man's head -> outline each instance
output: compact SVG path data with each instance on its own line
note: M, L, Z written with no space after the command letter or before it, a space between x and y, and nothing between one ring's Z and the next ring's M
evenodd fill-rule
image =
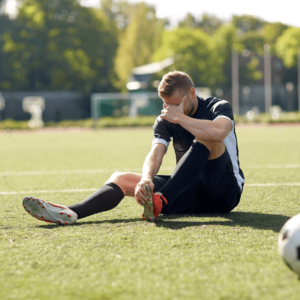
M196 95L193 83L191 79L186 73L178 71L173 71L164 75L162 79L158 88L158 94L163 100L165 104L176 105L180 104L184 96L186 96L186 100L184 106L184 110L185 114L190 115L195 111L195 105Z

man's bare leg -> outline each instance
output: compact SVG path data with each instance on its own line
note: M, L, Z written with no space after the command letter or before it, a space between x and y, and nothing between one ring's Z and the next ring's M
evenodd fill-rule
M115 171L117 172L113 173L107 181L106 184L109 183L114 183L119 186L122 190L125 196L135 197L134 196L135 189L136 185L141 181L142 175L138 173L124 172Z
M77 220L88 216L115 208L125 196L134 196L135 187L141 179L142 175L141 174L125 172L115 172L101 188L81 202L68 207L61 205L53 204L35 197L25 197L23 200L23 206L28 213L34 217L40 220L53 223L66 224L74 224Z
M98 213L110 210L116 207L121 201L125 196L134 196L134 191L137 184L141 178L141 174L128 172L114 172L110 177L106 183L102 187L87 198L81 202L74 205L69 206L70 209L77 213L79 219Z

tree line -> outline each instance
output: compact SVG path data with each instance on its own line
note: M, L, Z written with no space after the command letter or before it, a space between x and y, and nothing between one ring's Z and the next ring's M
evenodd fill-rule
M280 23L270 23L250 15L233 16L230 22L225 22L212 15L204 14L200 17L189 14L174 28L170 28L168 20L157 18L154 7L145 3L130 4L126 1L102 0L100 9L83 7L75 0L23 0L16 18L11 20L6 14L0 14L0 91L23 91L76 90L87 96L94 92L103 92L124 91L128 77L132 68L174 56L175 62L170 69L182 70L191 75L196 86L206 86L214 90L221 88L226 90L231 88L231 54L233 49L249 57L249 61L240 67L241 82L254 83L263 78L263 74L257 67L263 56L263 48L265 44L270 44L272 55L279 57L287 68L283 80L296 83L297 52L300 47L300 28L296 28ZM155 74L159 79L162 74Z

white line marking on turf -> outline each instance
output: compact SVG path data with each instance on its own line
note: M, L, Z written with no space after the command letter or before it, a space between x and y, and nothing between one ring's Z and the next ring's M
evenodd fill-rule
M93 192L97 190L96 188L91 188L89 189L73 189L55 190L44 190L26 191L18 191L4 192L0 192L0 195L11 195L24 194L28 194L28 195L36 193L60 193L58 192L64 193L81 192Z
M281 164L275 164L273 165L245 165L244 168L252 168L257 169L255 168L260 169L261 167L261 169L265 168L276 169L284 168L282 169L296 168L300 168L300 164L285 164L279 165ZM243 166L242 167L243 169Z
M97 188L91 188L89 189L73 189L53 190L45 190L25 191L18 191L4 192L0 192L0 195L13 195L24 194L31 195L29 194L49 193L67 193L86 192L93 192L97 190ZM280 186L300 186L300 182L298 183L261 183L245 184L246 187L261 187Z
M57 175L62 174L60 175L77 174L86 174L103 173L112 171L116 171L118 169L101 169L97 170L65 170L59 171L55 170L51 171L31 171L11 172L0 172L0 176L19 176L38 175Z
M116 168L117 169L104 169L84 170L64 170L58 171L60 170L40 171L27 171L7 172L0 172L0 176L19 176L38 175L58 175L79 174L87 174L102 173L120 171L125 171L129 172L136 171L142 171L142 168L138 168L124 169L121 170ZM172 170L176 167L164 167L160 169L162 170Z
M143 170L140 168L135 168L121 169L114 168L116 169L105 169L83 170L63 170L35 171L27 171L5 172L0 172L0 176L25 176L48 175L59 175L80 174L86 174L105 173L114 172L119 170L120 171L126 171L131 172L136 171L140 172ZM282 165L248 165L242 166L242 168L261 169L287 169L300 168L300 164L286 164ZM176 167L175 166L173 167L163 167L159 170L172 170Z
M279 186L300 186L300 183L254 183L252 184L245 184L246 187L262 187Z

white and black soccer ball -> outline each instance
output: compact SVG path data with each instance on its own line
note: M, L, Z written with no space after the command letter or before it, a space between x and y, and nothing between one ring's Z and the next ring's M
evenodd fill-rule
M299 275L300 280L300 213L287 221L284 225L280 231L278 239L278 245L279 253L282 257L287 266L294 272Z

